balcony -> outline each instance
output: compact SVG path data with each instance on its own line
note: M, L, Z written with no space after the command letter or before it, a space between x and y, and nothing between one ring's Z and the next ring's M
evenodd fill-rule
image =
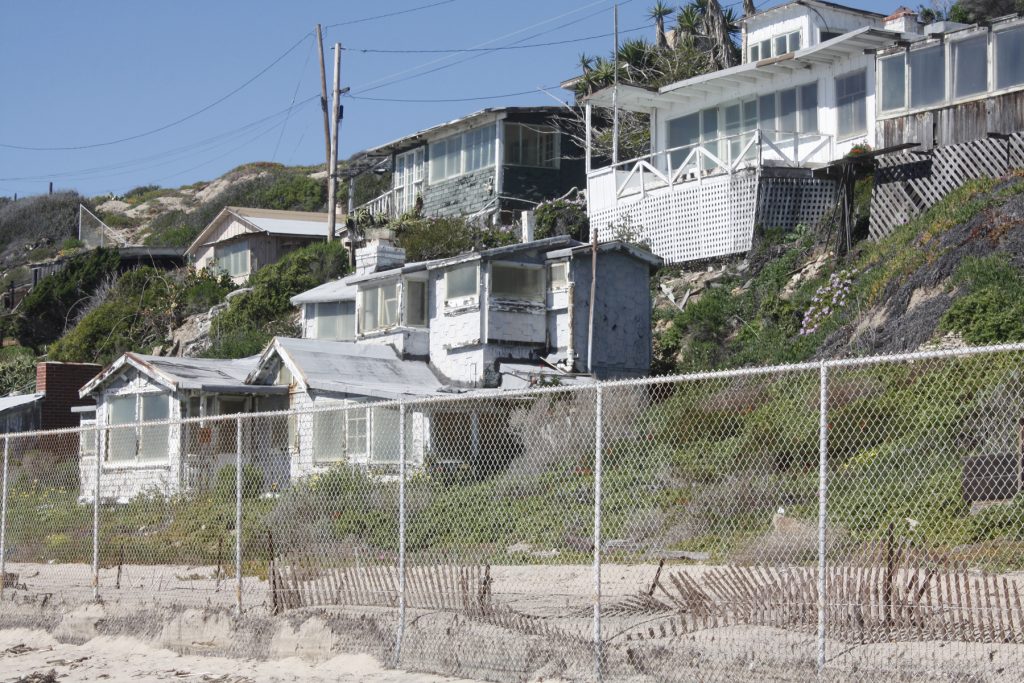
M708 258L745 251L750 248L757 210L760 172L766 168L808 169L823 166L834 158L833 138L826 134L755 130L699 143L664 150L592 171L588 174L587 199L590 222L601 240L620 238L638 239L649 245L654 253L671 263Z
M395 218L393 195L395 194L394 190L388 190L377 197L355 208L355 213L358 214L365 211L375 218Z

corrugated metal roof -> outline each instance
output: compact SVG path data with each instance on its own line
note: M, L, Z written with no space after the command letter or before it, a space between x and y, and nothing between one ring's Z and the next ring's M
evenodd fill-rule
M0 414L40 401L44 396L44 394L38 393L13 396L9 396L0 398Z
M291 304L296 306L311 303L355 300L357 291L356 285L347 283L348 277L326 283L296 295L290 299Z
M326 237L327 231L328 217L327 213L251 209L242 207L230 207L230 211L257 228L269 234L295 236L318 237Z
M425 361L402 360L392 347L386 345L277 337L273 344L300 371L301 379L309 389L385 399L432 395L441 391L442 385Z

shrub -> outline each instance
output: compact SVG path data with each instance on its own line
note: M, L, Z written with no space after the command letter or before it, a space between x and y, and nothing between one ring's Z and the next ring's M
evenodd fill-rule
M574 239L585 242L589 240L589 220L586 210L585 201L577 200L558 199L540 204L535 211L536 224L535 229L535 239L542 239L553 236L568 235Z
M216 482L214 486L214 494L217 499L225 501L235 501L237 491L237 468L233 463L218 469L216 476ZM242 465L241 480L242 499L251 499L259 497L263 491L264 477L261 469L251 464L247 463Z
M5 396L12 393L30 391L34 386L36 374L35 357L31 350L23 347L14 346L3 348L0 357L0 396Z
M953 277L953 282L966 288L968 293L956 300L940 321L940 329L959 333L965 341L974 344L989 344L1024 340L1024 279L1005 254L995 254L984 258L971 257L964 260Z
M408 261L419 261L450 257L476 250L482 250L514 243L518 239L511 231L498 227L482 227L459 217L425 218L407 215L392 224L398 245L405 249Z

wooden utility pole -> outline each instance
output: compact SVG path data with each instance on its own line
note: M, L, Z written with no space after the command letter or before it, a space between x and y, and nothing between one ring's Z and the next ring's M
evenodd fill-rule
M319 58L321 81L321 105L323 117L325 140L325 163L329 165L331 157L331 136L329 119L325 65L321 25L317 23L315 30Z
M613 73L613 90L612 94L613 116L612 147L612 162L613 166L618 163L619 149L619 120L618 97L619 52L620 48L619 43L618 18L618 3L614 7L614 50Z
M333 100L332 109L332 133L330 141L330 151L328 163L328 212L329 210L327 241L333 242L335 235L337 212L337 167L339 128L341 123L340 104L340 56L341 48L340 43L335 43L334 48Z

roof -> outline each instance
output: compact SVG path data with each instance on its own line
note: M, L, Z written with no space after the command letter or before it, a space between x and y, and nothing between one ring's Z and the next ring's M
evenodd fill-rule
M631 85L619 85L618 104L620 108L646 113L667 103L686 105L698 97L703 101L708 93L721 93L725 99L733 99L745 91L751 91L762 82L766 83L778 76L813 67L817 64L833 64L837 59L862 54L867 49L876 50L900 38L901 33L868 27L863 27L810 47L773 58L739 65L669 84L656 91ZM605 107L611 107L613 87L607 87L584 98L591 103Z
M297 294L290 299L291 304L295 306L311 303L329 302L355 300L357 289L353 284L348 283L349 277L325 283L314 288Z
M384 400L433 395L442 390L442 385L425 361L402 360L390 345L275 337L260 357L258 366L249 374L248 382L258 381L267 368L267 362L275 355L280 355L296 379L308 390L333 392Z
M329 214L317 212L285 211L228 206L223 209L202 231L184 252L192 255L199 247L208 245L208 235L225 219L231 217L236 218L254 233L263 233L269 235L314 238L326 238Z
M761 17L780 10L795 6L801 6L808 7L817 6L859 15L863 15L875 17L881 19L885 17L884 14L824 0L795 0L793 1L784 3L758 11L751 15L740 19L739 23L746 23L752 19Z
M8 412L37 402L44 398L44 394L40 393L34 393L32 394L16 395L14 396L0 397L0 414L4 414Z
M598 253L621 252L631 257L646 263L653 269L660 267L664 260L650 252L628 243L619 240L615 240L598 244ZM550 259L581 256L585 254L589 255L591 251L591 244L580 244L567 248L548 252L545 258Z
M565 106L538 106L536 107L503 107L483 109L463 117L451 120L422 130L412 134L352 155L352 159L368 156L384 156L426 143L428 139L447 128L469 126L482 120L491 117L496 119L511 115L534 114L557 114L564 110Z
M96 392L125 371L132 368L151 378L172 391L191 390L225 393L279 393L282 387L250 386L245 383L246 376L256 367L259 357L255 356L239 359L216 359L169 357L145 355L129 352L124 354L81 388L79 394L83 398Z

